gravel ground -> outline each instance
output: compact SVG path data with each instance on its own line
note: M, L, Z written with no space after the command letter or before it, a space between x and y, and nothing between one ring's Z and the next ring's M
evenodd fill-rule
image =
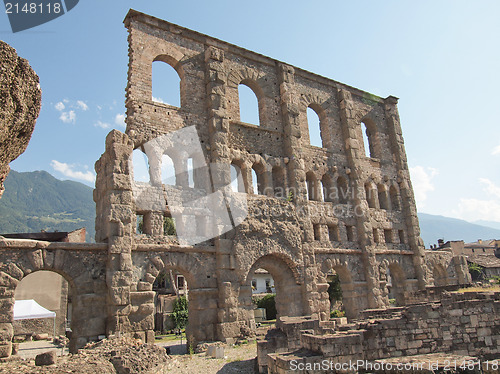
M38 341L23 342L19 344L19 349L18 354L21 358L28 359L35 358L36 355L49 351L54 350L57 352L57 356L61 356L62 348L59 347L48 341L42 340ZM68 355L68 348L65 348L64 355Z
M175 344L172 344L171 353L172 360L168 365L167 373L186 374L230 374L234 373L243 374L255 374L256 342L231 347L225 346L225 357L220 359L210 358L204 353L188 355L188 354L181 355L177 354L179 346Z

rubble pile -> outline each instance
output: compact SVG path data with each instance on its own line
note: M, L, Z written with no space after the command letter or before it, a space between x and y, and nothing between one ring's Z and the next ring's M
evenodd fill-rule
M55 364L47 366L36 366L34 360L15 359L4 363L0 363L0 373L18 374L25 373L33 373L37 374L46 373L68 373L91 374L97 373L104 374L153 374L165 372L168 362L171 361L164 348L147 344L143 344L141 340L124 337L119 338L107 339L94 343L90 343L76 354L61 357L57 357Z

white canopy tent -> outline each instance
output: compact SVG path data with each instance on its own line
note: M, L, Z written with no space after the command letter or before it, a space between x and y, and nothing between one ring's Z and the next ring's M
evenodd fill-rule
M14 320L38 319L41 318L54 318L54 338L55 336L55 323L56 313L49 310L45 308L38 304L35 300L31 299L32 300L16 300L14 306Z

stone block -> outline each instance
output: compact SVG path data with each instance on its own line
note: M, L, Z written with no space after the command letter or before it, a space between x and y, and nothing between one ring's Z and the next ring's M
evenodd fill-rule
M35 365L38 366L46 366L50 365L55 364L57 357L56 352L57 351L54 350L39 354L35 357Z

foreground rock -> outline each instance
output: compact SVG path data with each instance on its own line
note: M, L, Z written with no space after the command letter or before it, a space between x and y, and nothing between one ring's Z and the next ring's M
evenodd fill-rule
M25 151L32 134L41 106L41 91L38 77L25 59L19 57L14 49L4 42L0 40L0 197L4 189L3 183L10 170L9 163L14 160Z
M143 344L140 340L128 338L120 338L116 339L107 339L97 343L93 343L88 345L77 354L57 358L54 365L41 367L35 366L34 360L23 360L19 359L0 364L0 373L18 374L19 373L68 373L91 374L97 373L102 374L154 374L164 372L170 359L166 354L164 348L152 345Z
M55 364L57 358L57 354L56 351L49 351L44 353L38 354L35 358L35 365L38 366L46 366L50 365Z

